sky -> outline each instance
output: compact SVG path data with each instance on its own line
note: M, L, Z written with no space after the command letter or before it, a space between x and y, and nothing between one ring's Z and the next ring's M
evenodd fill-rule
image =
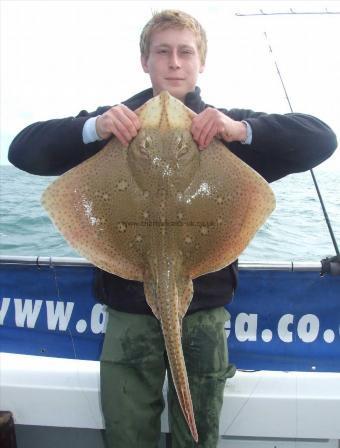
M340 12L340 1L120 1L62 0L56 1L0 0L1 14L0 56L1 60L0 86L1 164L8 164L7 152L10 142L21 129L33 122L75 115L84 109L92 112L99 106L116 104L150 86L149 78L141 69L138 43L141 30L154 11L170 8L183 10L195 16L207 31L208 41L208 54L205 71L198 80L204 101L217 107L250 109L272 113L289 113L290 109L277 73L274 61L278 64L294 111L317 116L331 126L340 138L340 14L287 14L259 16L239 16L258 12L261 8L265 13L288 12L291 8L296 12ZM330 170L340 170L340 150L321 166ZM274 53L269 52L268 41Z

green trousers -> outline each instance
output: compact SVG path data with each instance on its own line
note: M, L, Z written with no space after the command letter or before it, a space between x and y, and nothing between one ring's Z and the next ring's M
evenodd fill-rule
M157 448L160 436L160 417L164 408L163 387L166 371L168 370L169 385L168 392L169 421L172 438L172 448L187 448L191 447L216 448L218 441L220 413L223 401L223 395L226 379L234 375L236 369L229 364L224 326L226 321L230 316L223 307L197 312L183 318L183 329L182 342L199 439L198 445L193 440L181 411L168 367L163 338L159 322L152 316L123 313L109 309L108 322L101 359L101 399L106 428L105 439L107 448Z

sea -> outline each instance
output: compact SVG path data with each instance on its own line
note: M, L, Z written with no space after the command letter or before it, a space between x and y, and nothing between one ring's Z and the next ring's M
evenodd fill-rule
M335 251L310 171L289 176L271 184L275 194L277 205L275 210L240 257L241 262L295 261L318 262L327 256L335 255ZM0 255L8 256L80 257L66 242L53 225L40 203L41 194L55 178L31 175L12 166L0 166ZM340 248L340 170L334 169L328 170L321 168L314 170L336 241Z

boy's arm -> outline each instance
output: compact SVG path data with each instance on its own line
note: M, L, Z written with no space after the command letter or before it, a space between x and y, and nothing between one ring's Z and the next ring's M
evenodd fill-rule
M106 112L110 107L108 106L99 108L93 112L82 111L75 117L70 117L34 123L22 130L15 138L11 144L9 149L8 158L11 163L17 167L32 174L53 176L54 175L60 175L93 155L105 146L106 140L98 141L84 145L82 132L84 125L88 118L97 116Z
M229 111L220 110L232 119L240 121L245 120L252 128L252 141L250 145L243 145L238 142L226 143L230 150L262 175L267 181L271 182L283 177L287 174L309 170L330 157L337 147L337 139L330 127L320 120L310 115L294 113L284 115L259 113L248 110L233 109Z
M120 127L121 135L115 131L115 124L110 123L110 117L114 108L125 112L131 122L131 111L127 111L125 106L134 111L152 97L153 91L149 88L124 101L120 105L100 107L94 112L81 111L77 116L34 123L20 132L10 145L8 158L10 162L18 168L33 174L42 175L60 175L95 154L105 146L113 133L124 143L124 138L131 133L130 126L123 123L125 130ZM104 127L99 126L96 130L101 140L85 144L83 138L83 129L85 123L90 117L104 117Z

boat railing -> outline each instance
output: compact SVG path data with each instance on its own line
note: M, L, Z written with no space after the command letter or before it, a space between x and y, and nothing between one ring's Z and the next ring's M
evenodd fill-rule
M0 264L8 265L13 264L45 266L92 266L92 264L84 258L76 257L57 257L35 256L0 256ZM321 271L321 262L305 261L239 261L239 270L262 270L285 271L289 271L293 272L300 271Z

